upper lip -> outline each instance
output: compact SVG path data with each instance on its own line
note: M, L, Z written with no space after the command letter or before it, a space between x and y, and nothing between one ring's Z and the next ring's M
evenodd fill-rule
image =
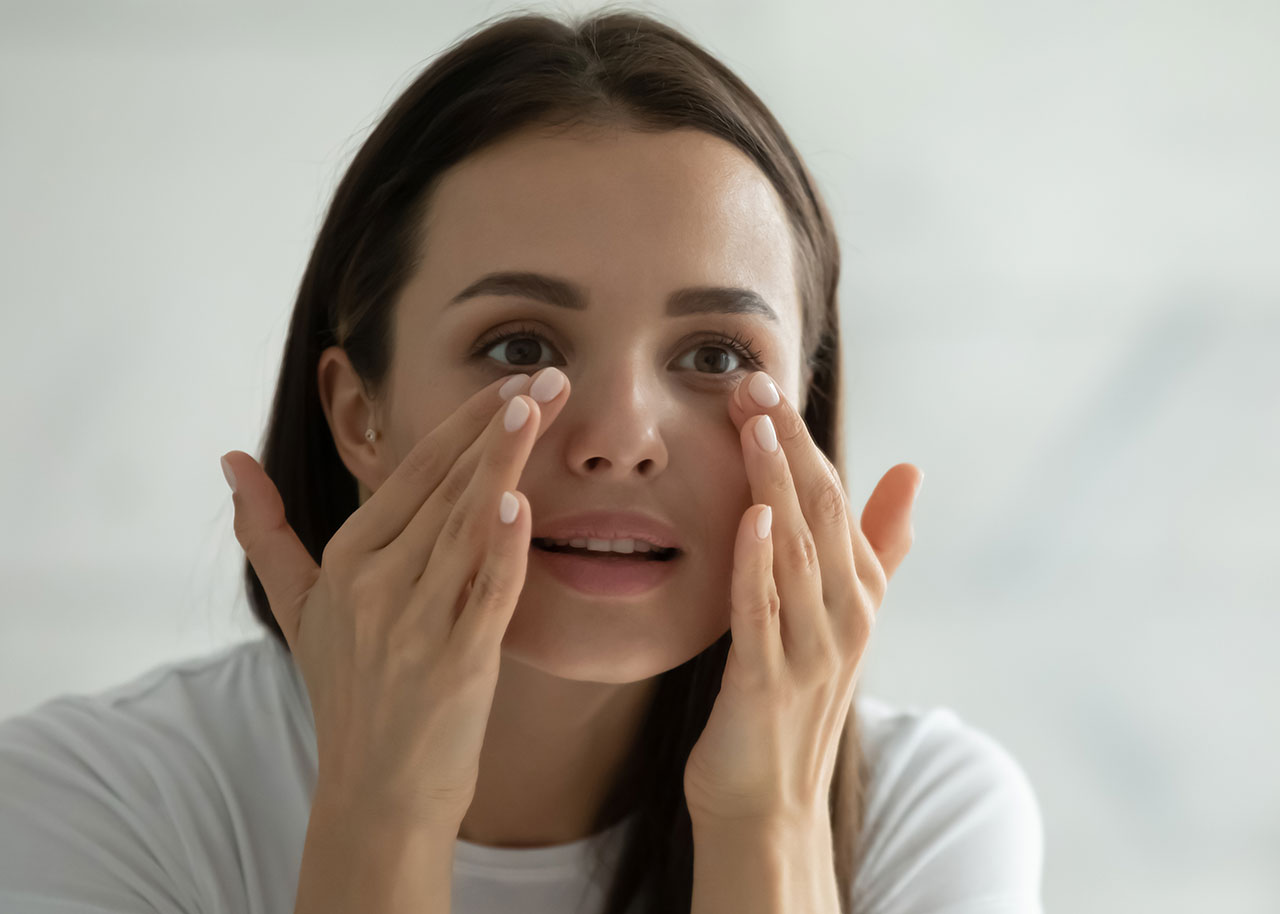
M541 522L531 538L535 539L544 538L561 539L588 538L612 540L619 539L640 539L662 548L680 548L674 528L670 525L652 516L636 512L616 511L593 511L574 514Z

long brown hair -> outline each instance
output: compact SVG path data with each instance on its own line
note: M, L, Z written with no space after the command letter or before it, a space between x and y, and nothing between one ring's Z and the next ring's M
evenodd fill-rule
M678 30L648 14L614 6L563 21L522 11L476 27L434 60L393 103L354 158L334 193L298 290L259 461L282 497L288 521L317 564L329 539L360 504L357 483L339 457L318 396L318 357L328 346L341 345L372 398L384 389L392 350L392 305L417 266L432 189L443 170L504 137L525 129L615 124L652 133L690 127L723 138L749 155L781 195L791 227L804 331L803 417L814 440L843 477L841 355L837 301L840 254L827 207L783 129L756 95L732 71ZM732 641L728 631L713 646L659 677L655 696L625 767L597 814L597 832L634 812L608 892L605 914L621 914L629 909L653 914L690 910L693 871L692 826L683 793L683 767L709 716ZM842 910L848 914L857 859L865 773L854 707L850 706L828 801ZM258 577L246 559L244 573L253 615L288 649Z

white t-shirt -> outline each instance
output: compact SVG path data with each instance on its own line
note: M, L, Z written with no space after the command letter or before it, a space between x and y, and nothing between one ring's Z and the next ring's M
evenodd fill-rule
M168 664L96 695L63 695L0 723L0 910L8 914L291 914L317 770L314 722L305 683L287 651L268 634L206 655ZM1043 835L1038 802L1022 767L1001 746L945 708L897 710L874 698L857 695L863 743L871 768L863 836L865 858L853 887L856 914L1039 914ZM499 848L455 841L452 914L595 914L603 905L605 885L591 879L588 850L599 841L612 861L629 818L605 832L571 843L539 848Z

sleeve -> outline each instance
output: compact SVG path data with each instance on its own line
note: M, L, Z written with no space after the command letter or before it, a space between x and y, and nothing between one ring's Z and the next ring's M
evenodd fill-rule
M1042 914L1043 823L1037 798L1028 777L1013 756L985 733L966 724L947 708L933 709L903 728L882 754L868 789L862 856L855 882L853 910L859 914Z
M189 877L183 876L183 850L178 834L165 822L164 808L137 742L140 734L128 731L127 721L110 719L111 708L63 698L48 702L33 711L0 722L0 910L8 914L195 914L197 908Z

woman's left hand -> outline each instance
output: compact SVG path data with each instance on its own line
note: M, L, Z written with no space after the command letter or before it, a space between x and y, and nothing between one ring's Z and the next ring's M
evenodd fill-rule
M707 724L689 755L684 774L685 797L694 821L785 821L826 813L838 746L866 647L889 580L912 546L911 515L923 473L908 462L891 467L877 485L861 515L861 529L854 521L840 476L811 438L802 418L764 372L754 372L739 385L730 401L730 415L738 427L754 502L738 524L730 595L732 640L720 689ZM770 454L756 439L766 414L773 423L779 448ZM756 523L766 505L772 508L772 530L765 540L756 537ZM776 401L773 405L757 404L754 393Z

